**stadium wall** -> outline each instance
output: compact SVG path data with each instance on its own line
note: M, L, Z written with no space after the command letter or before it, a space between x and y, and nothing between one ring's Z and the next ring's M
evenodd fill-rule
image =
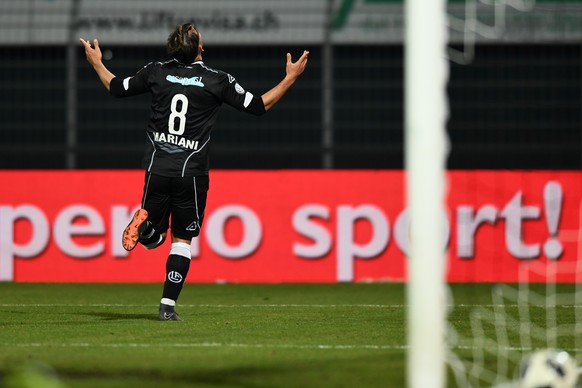
M408 219L404 204L404 172L399 170L273 171L213 171L208 206L201 235L192 245L193 261L187 282L328 282L405 281ZM136 170L112 171L92 170L88 171L0 171L0 181L4 182L0 197L0 278L5 281L28 282L157 282L163 280L165 260L169 244L149 252L140 246L129 254L121 248L120 237L133 212L139 206L144 172ZM556 268L572 266L581 255L582 173L569 171L479 171L449 171L448 214L443 214L447 232L443 237L443 250L449 248L448 282L511 282L519 280L520 270L533 265ZM574 281L575 272L557 278L563 282ZM545 280L547 273L530 280Z

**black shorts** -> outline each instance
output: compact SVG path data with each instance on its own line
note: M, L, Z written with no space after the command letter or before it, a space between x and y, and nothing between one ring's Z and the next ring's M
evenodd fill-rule
M185 177L168 177L152 174L146 171L142 207L148 211L148 219L152 222L155 229L161 233L167 232L171 216L171 231L173 236L184 239L190 239L199 235L203 220L209 186L209 179L208 175Z

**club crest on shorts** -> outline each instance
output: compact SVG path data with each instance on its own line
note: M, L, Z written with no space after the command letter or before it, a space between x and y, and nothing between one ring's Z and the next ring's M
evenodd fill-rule
M168 273L168 280L174 283L179 283L181 282L183 278L181 274L180 273L175 271L172 271Z

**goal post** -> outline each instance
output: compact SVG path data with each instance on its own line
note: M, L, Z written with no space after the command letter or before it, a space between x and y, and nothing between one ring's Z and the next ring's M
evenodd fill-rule
M407 310L408 349L407 362L407 379L409 387L417 388L442 387L446 386L445 369L446 343L445 337L446 327L445 274L446 258L443 241L445 190L445 170L447 149L446 126L448 103L446 92L449 70L446 52L448 37L445 0L405 0L405 138L406 198L410 222L410 254L408 259Z

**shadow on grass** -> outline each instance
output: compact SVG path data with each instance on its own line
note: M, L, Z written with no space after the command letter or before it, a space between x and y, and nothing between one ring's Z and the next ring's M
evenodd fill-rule
M104 320L143 320L158 321L157 317L157 313L153 312L150 314L126 313L112 312L92 312L90 313L83 314L85 315L102 318Z
M231 367L213 368L206 369L194 366L189 370L139 370L133 369L90 371L59 370L61 377L80 386L90 382L99 382L99 386L139 386L143 387L171 385L181 387L288 387L293 386L302 387L368 387L372 388L399 387L405 386L402 371L405 365L402 355L388 355L383 352L373 355L346 357L325 357L315 360L283 360L279 363L270 362L259 365L236 365Z

